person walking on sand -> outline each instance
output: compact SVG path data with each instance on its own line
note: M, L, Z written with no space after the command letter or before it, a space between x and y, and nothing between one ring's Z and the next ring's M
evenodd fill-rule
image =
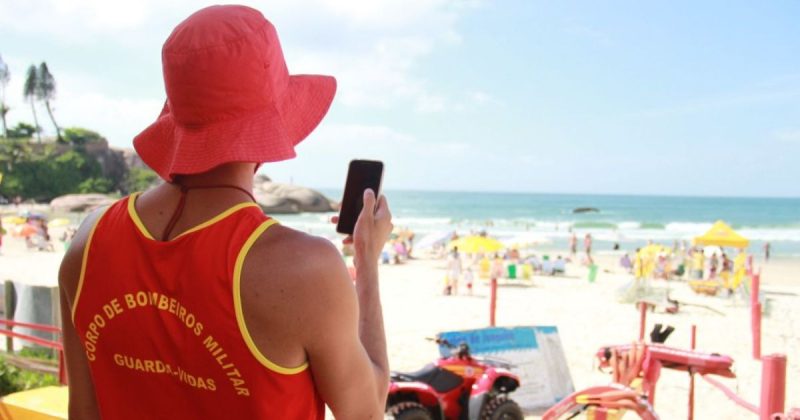
M92 419L324 419L326 403L337 419L383 419L389 374L378 280L379 254L393 227L387 201L367 189L353 235L344 239L355 249L355 284L335 246L328 241L281 225L263 213L252 195L254 173L260 164L294 158L294 147L311 133L327 112L335 92L335 79L328 76L289 76L275 29L257 10L241 6L212 6L198 11L178 25L163 45L162 58L167 100L160 117L133 140L140 158L166 182L143 193L133 193L85 219L63 259L59 275L65 353L69 384L69 418Z
M771 246L770 242L765 242L763 246L764 256L764 261L767 262L768 262L770 258Z
M464 274L464 281L466 285L469 297L473 295L473 284L474 278L472 266L468 266Z
M591 261L592 237L590 233L586 233L584 240L584 245L587 259L591 264Z
M570 253L572 259L576 259L575 258L577 254L577 241L578 243L577 237L574 232L572 234L569 241Z
M458 294L458 285L462 270L462 261L457 247L454 248L448 261L447 278L447 283L445 293L447 295L453 294L454 295Z

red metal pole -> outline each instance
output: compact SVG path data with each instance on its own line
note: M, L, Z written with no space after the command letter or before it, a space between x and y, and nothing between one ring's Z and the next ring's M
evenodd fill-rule
M759 407L757 407L753 404L746 401L739 396L720 382L709 375L700 375L707 382L720 390L730 399L735 403L740 406L746 409L754 414L759 414Z
M751 277L751 306L759 302L760 284L760 273L754 273Z
M773 354L762 357L762 380L761 385L760 420L770 420L772 414L784 412L785 398L786 372L787 359L785 355L779 354Z
M496 323L495 322L497 290L497 279L492 277L491 281L490 304L490 327L494 327Z
M762 316L760 303L755 303L751 309L752 325L752 350L753 358L757 360L761 359L761 316Z
M639 342L644 340L646 320L646 316L647 304L644 302L638 302L639 307L640 311L640 319L639 338Z
M693 369L689 368L690 381L689 388L689 408L688 419L693 420L694 416L694 404L695 400L694 396L695 392L695 379ZM691 350L696 350L696 325L691 325Z
M759 359L761 356L761 314L762 316L761 306L759 298L760 290L760 273L755 273L751 278L751 317L752 343L752 352L754 359Z

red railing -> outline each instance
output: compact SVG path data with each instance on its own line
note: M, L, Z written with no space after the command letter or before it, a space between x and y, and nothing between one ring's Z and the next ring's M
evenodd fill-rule
M0 335L16 338L31 342L41 346L53 349L58 352L58 379L61 384L66 384L67 380L64 360L63 343L60 341L53 341L30 335L15 332L10 328L17 327L29 328L35 330L57 334L60 336L62 332L60 328L49 325L38 324L12 321L13 320L0 319L0 325L4 325L6 329L0 329Z

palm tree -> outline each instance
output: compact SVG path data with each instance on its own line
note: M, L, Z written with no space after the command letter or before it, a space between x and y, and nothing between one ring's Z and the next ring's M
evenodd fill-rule
M5 95L6 87L10 79L10 72L6 63L3 61L0 55L0 119L2 120L3 134L4 137L8 137L7 123L6 118L9 109L5 103Z
M32 109L37 136L38 141L41 142L40 127L38 123L38 119L35 107L35 99L39 96L38 91L39 91L38 72L35 65L31 65L28 69L26 79L24 85L24 92L23 92L25 99L29 101Z
M55 81L47 66L46 62L41 62L38 73L38 83L37 98L45 103L47 111L56 131L58 141L63 142L59 127L55 121L50 103L51 100L55 98L56 90L56 86Z

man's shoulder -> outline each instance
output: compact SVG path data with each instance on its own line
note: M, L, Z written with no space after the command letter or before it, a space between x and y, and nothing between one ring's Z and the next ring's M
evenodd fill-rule
M326 239L300 232L277 224L264 232L247 254L242 273L242 296L248 296L243 303L252 311L266 317L279 318L285 325L313 325L325 314L333 301L348 301L347 294L353 294L353 285L340 254L332 242Z
M248 272L259 277L268 278L276 282L300 286L298 283L317 282L344 266L341 255L332 242L324 238L308 234L280 225L275 225L263 233L256 241L247 256L247 264L250 268Z

